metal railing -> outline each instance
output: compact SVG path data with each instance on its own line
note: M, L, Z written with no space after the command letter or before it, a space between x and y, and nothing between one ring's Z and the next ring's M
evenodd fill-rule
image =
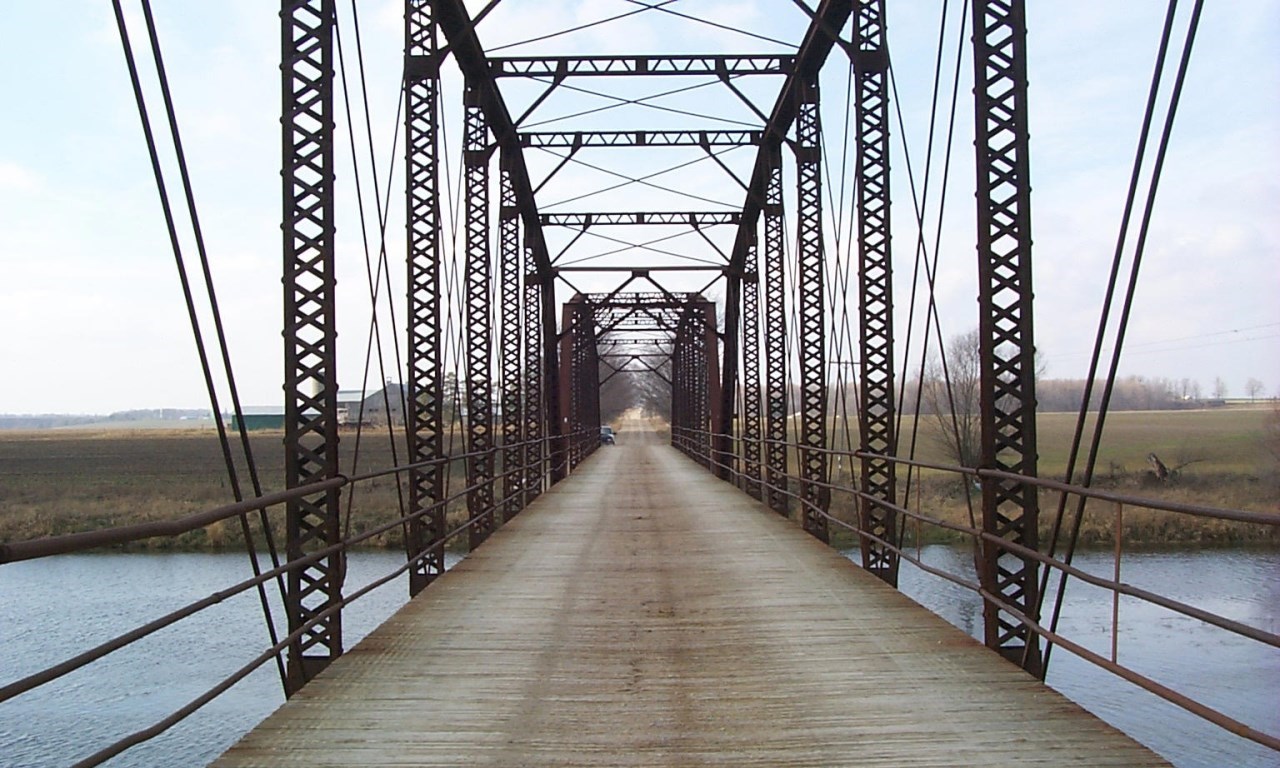
M829 482L817 484L834 494L845 494L858 503L872 503L918 523L944 529L968 538L975 548L988 547L1031 560L1058 573L1061 579L1074 578L1112 593L1111 657L1104 656L1044 625L1041 616L1030 616L983 587L975 572L972 577L948 571L926 563L898 541L889 541L806 501L792 486L808 481L788 472L785 487L769 485L767 476L749 477L740 470L742 455L715 451L717 434L707 431L672 427L672 444L699 464L728 474L729 482L745 490L750 487L777 494L825 518L831 524L855 535L860 540L873 541L921 570L972 592L985 604L1005 612L1050 646L1057 646L1225 730L1275 750L1280 750L1280 736L1260 731L1195 698L1186 695L1117 661L1119 596L1129 597L1205 623L1248 640L1280 649L1280 635L1121 581L1118 570L1123 547L1122 515L1125 507L1156 510L1190 516L1268 526L1280 531L1280 514L1213 507L1147 498L1000 471L920 461L853 450L818 449L787 442L755 440L761 450L767 445L782 445L789 451L818 451L833 459L849 460L851 482L853 462L866 457L881 459L915 470L925 470L962 477L979 484L1015 480L1051 493L1108 503L1114 511L1115 570L1109 579L1073 566L1071 562L1009 541L972 525L945 520L863 492L850 485ZM735 436L728 445L741 447L746 441Z
M0 686L0 704L36 689L103 659L155 633L247 591L260 587L333 555L373 542L376 537L464 500L470 492L489 484L501 488L503 479L513 474L523 478L536 468L543 488L550 488L554 475L570 473L572 454L579 463L599 446L598 430L582 431L513 444L501 444L482 452L466 453L349 476L340 475L315 483L265 495L170 520L107 528L25 541L0 544L0 565L101 549L157 537L174 537L259 510L276 510L289 501L328 490L347 488L428 466L448 465L485 455L496 461L506 450L541 445L543 460L535 464L522 463L508 467L479 483L451 491L445 498L415 513L402 514L342 540L332 546L283 563L106 640L70 658ZM376 589L407 573L429 556L433 549L444 547L486 517L498 512L509 499L495 494L492 505L463 519L386 575L378 577L306 621L195 698L151 726L129 734L77 762L76 766L95 766L165 732L282 654L310 629ZM521 483L517 512L530 502Z

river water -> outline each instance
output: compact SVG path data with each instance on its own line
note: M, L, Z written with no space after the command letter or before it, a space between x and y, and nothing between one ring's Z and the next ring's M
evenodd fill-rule
M0 704L0 766L64 766L124 735L148 726L206 690L269 645L256 593L240 595L49 686ZM78 555L0 566L0 686L246 577L249 570L242 554ZM1120 606L1119 660L1272 734L1280 731L1280 652L1126 598ZM1280 766L1279 754L1223 732L1059 649L1053 655L1048 682L1054 687L1180 766ZM1280 629L1280 552L1212 552L1125 554L1122 579L1275 633ZM267 665L173 729L108 763L113 767L205 765L283 701L274 665ZM980 605L967 591L903 565L902 590L971 635L981 632ZM1060 630L1098 653L1110 653L1111 594L1074 582ZM348 648L390 615L408 596L403 578L354 603L344 614L344 635ZM401 564L400 554L360 552L349 559L347 584L349 592ZM922 551L926 562L960 573L971 572L971 555L957 547L933 546ZM1109 576L1113 564L1109 553L1086 553L1076 560L1083 568Z

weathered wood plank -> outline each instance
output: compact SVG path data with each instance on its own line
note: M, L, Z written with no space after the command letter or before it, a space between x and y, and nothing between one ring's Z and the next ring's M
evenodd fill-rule
M222 768L253 766L416 766L513 765L596 766L711 765L755 766L1166 765L1161 759L803 533L646 435L631 433L597 455L365 639L213 764Z

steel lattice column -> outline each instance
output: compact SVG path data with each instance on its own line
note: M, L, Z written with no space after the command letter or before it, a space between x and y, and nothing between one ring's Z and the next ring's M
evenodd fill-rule
M822 235L821 158L818 85L816 80L802 83L798 93L795 152L797 163L797 204L798 320L801 415L800 453L803 529L824 542L828 540L827 512L830 494L825 485L827 476L826 431L826 403L827 397L825 351L824 261Z
M723 379L718 375L715 383L718 390L713 396L714 415L711 426L715 433L713 440L713 469L719 478L730 482L734 481L735 455L732 451L735 406L740 344L742 277L740 273L732 273L726 276L723 364L719 371ZM714 361L717 356L717 346L713 335L709 352L710 359ZM711 319L714 324L714 312Z
M553 486L567 475L567 448L564 435L566 421L564 401L566 390L563 380L561 343L557 328L555 313L555 277L545 274L539 286L542 322L544 400L546 407L546 417L548 444L549 481Z
M889 225L890 215L888 61L884 0L858 0L855 15L856 151L860 309L861 450L889 456L896 453L893 354L892 269ZM897 518L892 506L896 501L895 463L885 458L864 457L861 461L861 486L860 515L862 528L888 543L896 542ZM864 568L896 587L899 561L896 553L883 543L862 538L861 547Z
M746 253L746 284L742 295L743 341L742 352L743 410L741 425L743 469L745 477L745 490L756 499L761 499L761 402L759 336L759 281L755 273L758 256L758 241L752 241Z
M412 596L444 572L445 480L447 465L422 463L443 459L443 415L444 387L441 355L441 247L438 172L438 112L439 80L436 27L430 1L410 0L405 5L405 91L408 306L408 382L407 405L409 462L419 466L409 473L411 519L408 532L407 551L413 562L410 572L410 592Z
M720 433L713 437L712 431L719 432L721 424L726 424L732 413L732 398L722 395L724 388L721 378L720 360L715 306L713 302L701 302L697 314L701 356L700 366L705 414L705 418L700 424L701 428L707 431L706 448L707 467L725 479L729 477L727 469L723 474L715 463L728 461L723 452L720 458L716 456ZM729 415L722 414L721 406L727 399ZM726 351L730 347L726 338ZM732 296L733 301L737 301L738 296ZM736 367L736 348L734 362Z
M503 445L502 455L503 519L510 519L522 509L523 472L521 468L524 451L520 444L523 437L521 406L522 352L520 265L521 257L517 201L513 181L514 160L509 151L503 151L500 156L499 275L500 300L498 306L500 321L501 414Z
M582 434L589 428L590 416L590 389L598 386L598 372L592 372L588 380L588 326L592 324L592 311L583 296L577 295L563 309L563 323L565 334L561 344L561 381L562 411L566 417L563 433L567 439L569 470L574 468L587 456Z
M465 311L467 424L468 480L468 510L472 523L469 529L469 546L474 549L486 539L494 527L494 476L491 360L492 356L492 270L489 240L489 161L492 153L486 116L479 99L478 90L469 82L464 93L464 132L466 269L464 293Z
M1025 8L1022 0L976 0L973 4L976 123L981 386L981 466L1034 477L1037 473L1031 266L1030 193L1028 150ZM1037 546L1038 503L1035 487L1022 482L985 480L983 484L983 528L987 533L1034 550ZM980 578L985 589L1027 616L1034 618L1037 604L1037 562L1008 552L988 542L984 545ZM1041 672L1040 640L1010 614L984 602L985 643L1034 674Z
M525 477L525 506L541 493L542 475L544 425L542 356L541 287L536 280L536 263L534 249L526 243L524 250L523 274L524 282L523 308L524 316L524 395L521 405L521 410L526 442L524 452Z
M764 222L764 328L766 472L769 506L784 516L789 514L789 497L785 492L788 484L787 417L787 329L785 273L785 233L783 223L782 159L780 145L776 143L769 146L769 171L766 181L762 210Z
M334 8L332 0L284 1L281 8L283 183L286 486L292 488L339 476L337 405L334 238L333 70L332 53ZM287 688L292 694L343 652L339 606L344 568L341 552L288 572L286 604L290 632L297 632L324 612L334 611L310 626L289 647ZM291 562L340 542L338 490L334 489L290 502L287 507L287 553Z

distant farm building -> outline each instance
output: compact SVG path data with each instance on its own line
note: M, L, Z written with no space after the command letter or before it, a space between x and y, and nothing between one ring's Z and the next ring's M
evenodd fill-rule
M404 419L404 390L398 383L388 382L384 388L365 393L358 390L341 390L338 394L338 414L339 424L354 425L360 423L371 425L385 425L389 423L402 423Z
M283 406L248 406L241 409L244 427L246 431L284 429L285 423L285 414ZM234 431L240 429L240 420L236 415L232 414L224 418Z
M364 394L359 390L340 390L337 397L338 401L337 413L339 425L354 425L361 423L368 425L384 425L388 423L388 412L392 423L403 423L404 406L403 389L398 383L388 383L385 388ZM284 406L250 406L242 408L245 430L284 429L286 420ZM238 429L240 423L234 414L226 414L223 420L234 429Z

